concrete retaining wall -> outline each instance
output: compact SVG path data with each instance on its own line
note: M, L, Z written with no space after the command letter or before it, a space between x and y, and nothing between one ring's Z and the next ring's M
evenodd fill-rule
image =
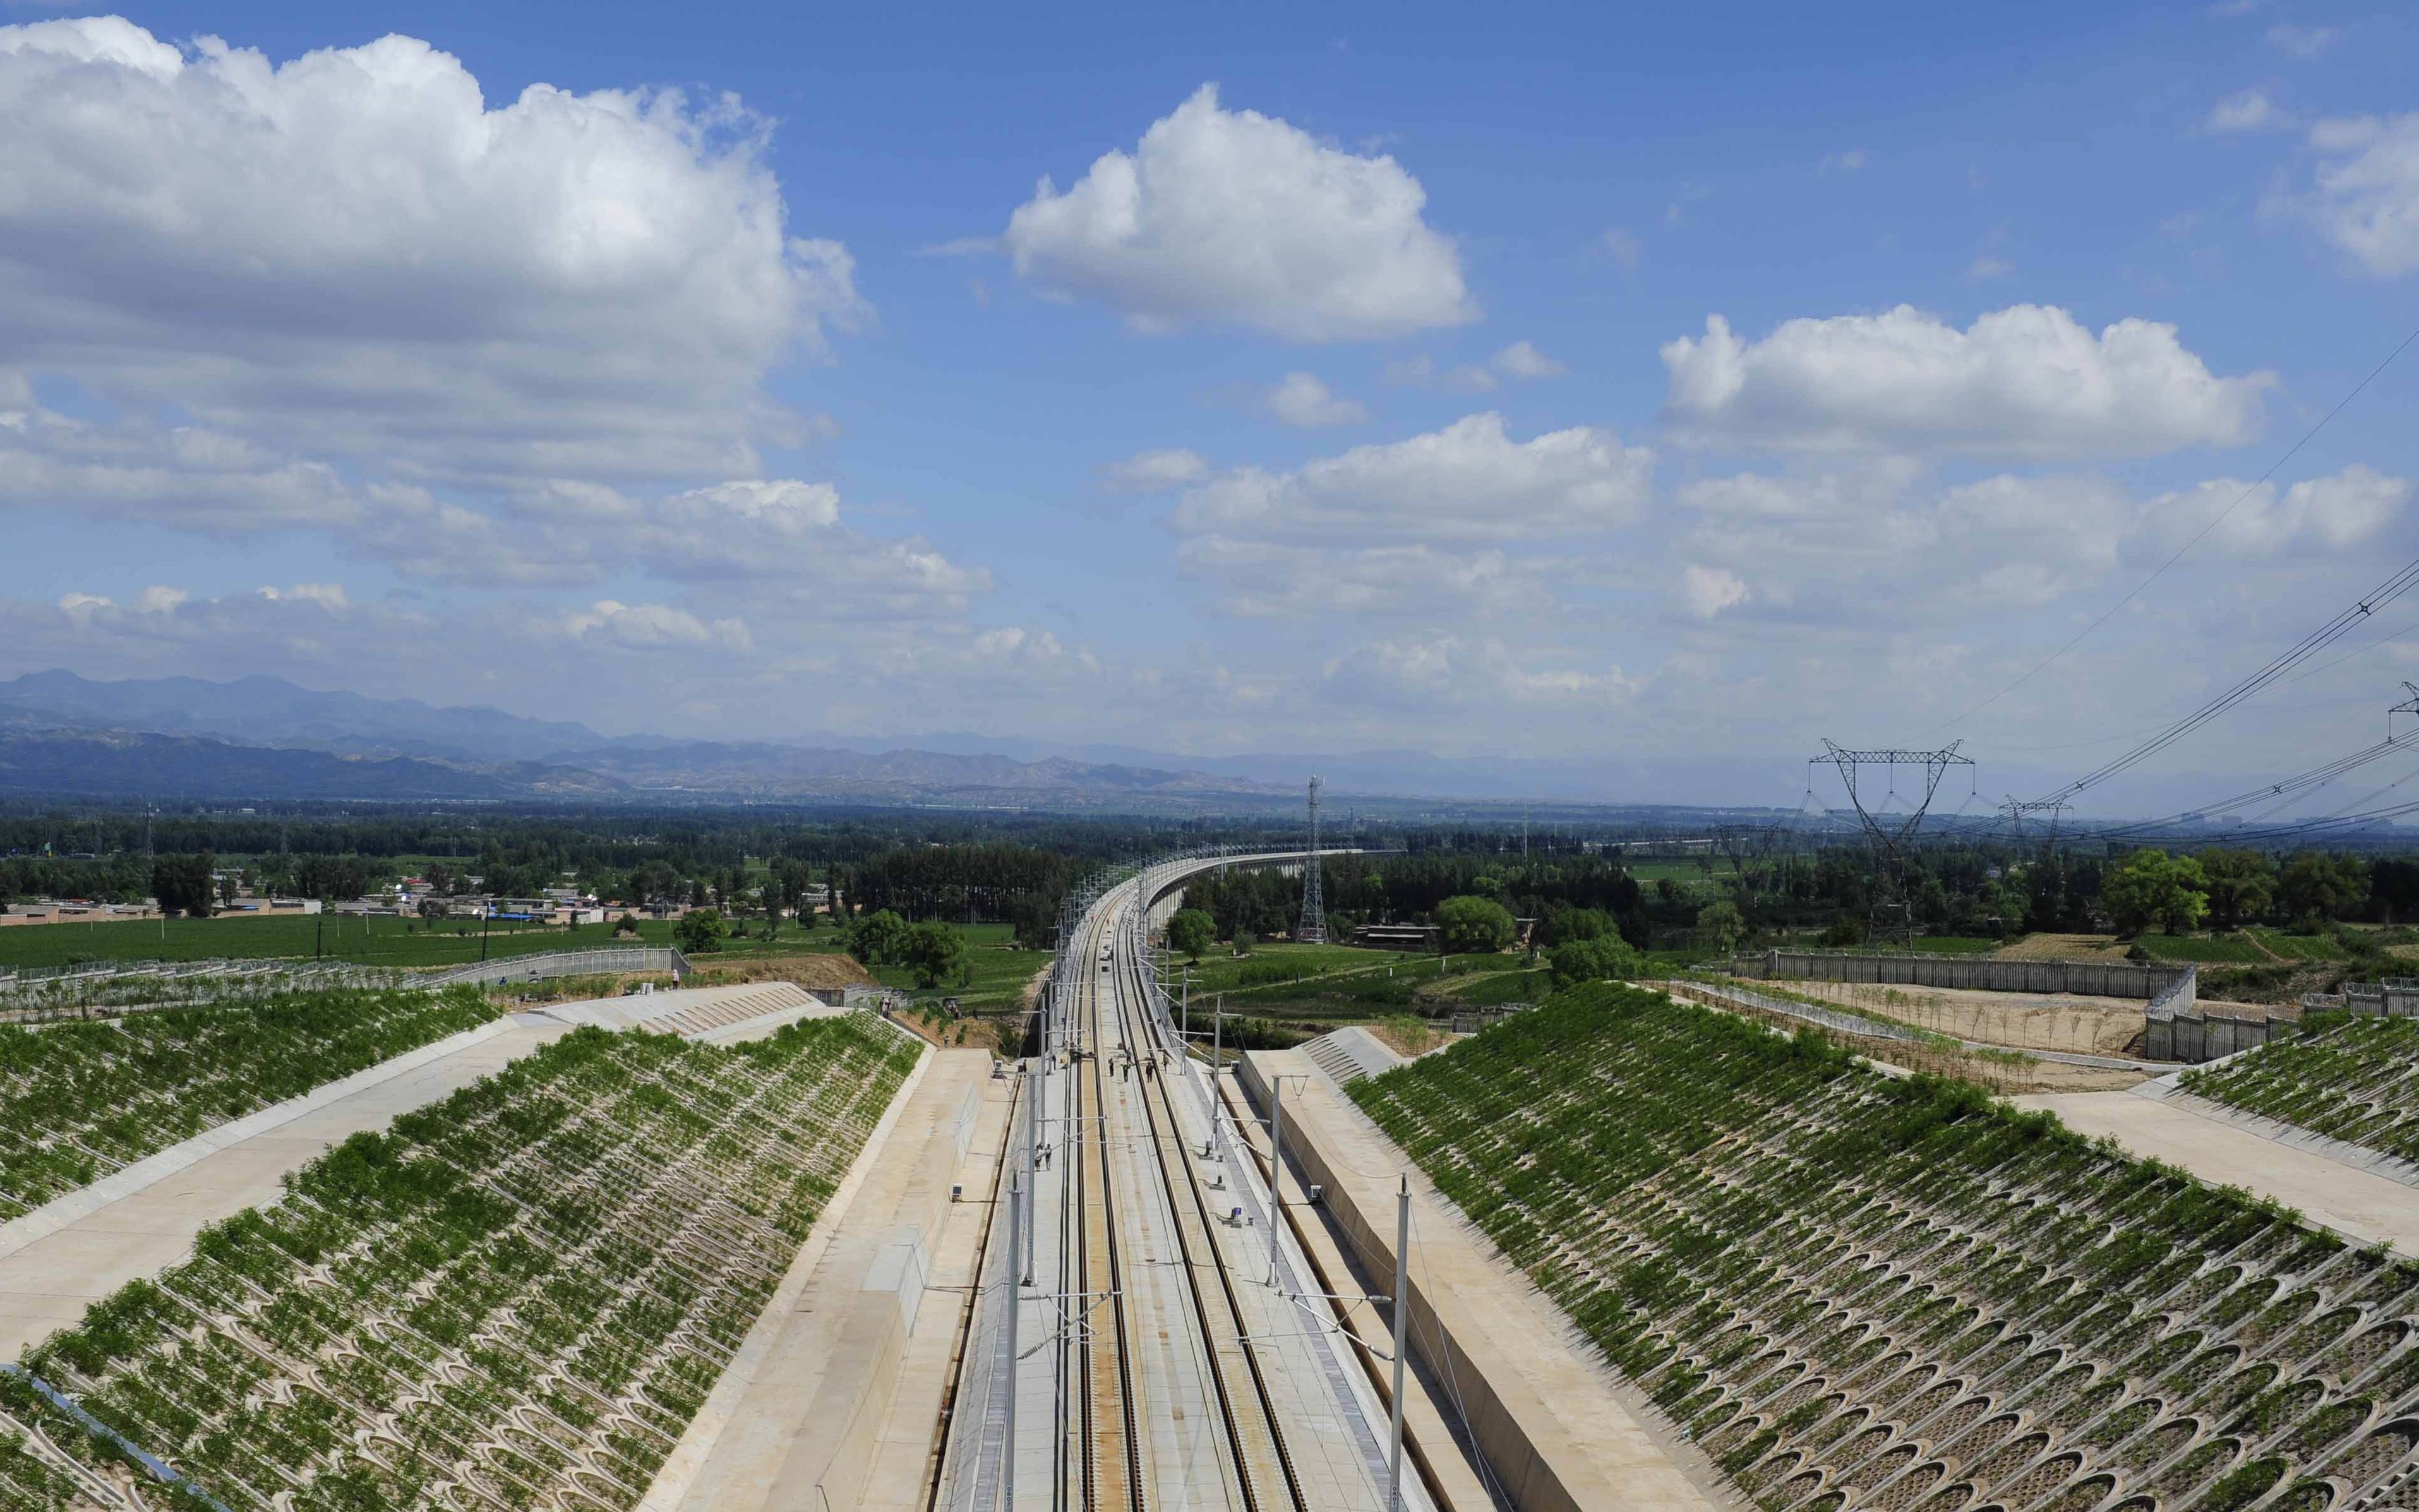
M2154 999L2162 996L2183 978L2196 975L2188 967L2153 966L2128 963L2007 960L1971 956L1792 951L1774 949L1761 958L1761 974L1768 978L1926 986L1938 988Z
M441 985L463 983L496 985L571 976L670 972L677 980L686 979L689 968L684 954L675 949L638 947L535 954L501 958L415 979L418 984Z

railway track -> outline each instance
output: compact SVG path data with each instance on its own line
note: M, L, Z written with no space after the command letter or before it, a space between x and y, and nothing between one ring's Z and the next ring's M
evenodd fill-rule
M1159 1071L1161 1046L1156 1023L1147 1007L1149 990L1136 932L1129 937L1119 964L1122 989L1116 995L1127 1041L1139 1047L1148 1065L1139 1075L1152 1163L1176 1220L1176 1235L1195 1319L1209 1349L1213 1381L1228 1443L1236 1448L1236 1471L1246 1507L1256 1512L1269 1505L1266 1469L1274 1464L1291 1512L1309 1512L1261 1362L1251 1345L1231 1266L1217 1240L1209 1201L1190 1168L1167 1080ZM1251 1400L1239 1411L1229 1381L1231 1361L1239 1358L1251 1387ZM1205 1270L1216 1282L1214 1303L1202 1280ZM1168 1151L1171 1141L1177 1146L1173 1165Z
M1003 1264L1001 1275L1031 1274L978 1304L980 1344L964 1367L968 1404L935 1473L933 1512L1149 1512L1220 1508L1234 1512L1376 1512L1383 1499L1382 1414L1347 1382L1335 1342L1296 1297L1297 1280L1271 1290L1254 1262L1269 1242L1257 1169L1227 1150L1221 1177L1200 1164L1220 1132L1150 978L1145 938L1149 889L1166 886L1163 869L1101 896L1068 931L1053 977L1042 1052L1026 1082L1036 1098L1022 1197L1025 1242L1044 1247L1025 1267ZM1247 1225L1227 1221L1227 1197L1254 1217Z

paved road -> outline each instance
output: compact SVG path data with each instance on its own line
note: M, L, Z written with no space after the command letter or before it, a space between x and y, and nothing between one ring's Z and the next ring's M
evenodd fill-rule
M2050 1110L2080 1134L2110 1136L2134 1155L2166 1161L2213 1183L2238 1186L2301 1211L2308 1219L2361 1242L2390 1242L2406 1254L2419 1254L2419 1196L2408 1186L2311 1151L2285 1145L2236 1125L2204 1117L2180 1104L2120 1091L2026 1096L2011 1100L2024 1108Z

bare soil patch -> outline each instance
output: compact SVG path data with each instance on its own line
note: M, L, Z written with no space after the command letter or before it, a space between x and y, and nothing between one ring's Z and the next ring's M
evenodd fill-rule
M2032 934L1991 952L1994 959L2120 962L2128 959L2129 947L2119 942L2115 936L2103 934L2068 934L2044 933Z
M710 957L692 958L694 969L688 986L714 986L778 981L793 983L802 988L834 990L856 985L876 986L875 979L850 955L828 952L802 952L790 955L769 955L715 961Z
M2122 1057L2144 1030L2146 1005L2142 1000L2060 994L2035 994L1856 983L1793 980L1777 984L1801 995L1837 1003L1944 1035L2013 1048Z
M1377 1022L1365 1026L1368 1031L1398 1055L1415 1057L1464 1037L1435 1028L1415 1019L1406 1017Z

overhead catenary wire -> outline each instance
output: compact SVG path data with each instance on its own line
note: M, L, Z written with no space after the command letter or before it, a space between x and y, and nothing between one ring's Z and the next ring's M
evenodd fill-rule
M2042 803L2068 800L2169 748L2267 689L2315 655L2336 642L2377 611L2419 585L2419 559L2406 564L2370 592L2212 699L2147 739L2043 797Z
M1963 722L2015 692L2082 642L2155 582L2271 480L2419 337L2416 327L2257 478L2243 487L2235 499L2122 596L2068 640L2003 687L1961 713L1924 731L1915 738L1921 739Z

